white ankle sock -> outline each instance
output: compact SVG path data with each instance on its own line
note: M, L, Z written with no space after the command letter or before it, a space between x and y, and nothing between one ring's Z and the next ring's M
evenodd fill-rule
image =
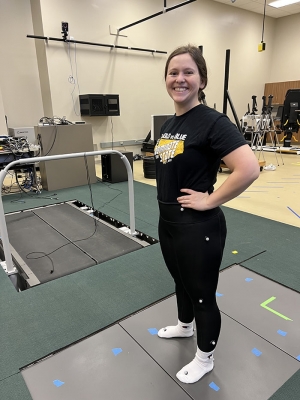
M193 326L193 322L189 323L184 323L179 320L178 319L178 324L175 326L168 326L159 330L158 332L158 336L162 338L185 337L189 337L193 336L194 332Z
M214 366L213 352L209 352L207 353L203 352L198 348L194 359L177 373L176 376L181 382L186 383L194 383L201 379L204 375L212 370Z

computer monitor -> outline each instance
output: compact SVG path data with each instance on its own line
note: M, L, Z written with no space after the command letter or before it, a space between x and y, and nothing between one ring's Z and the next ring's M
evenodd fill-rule
M157 141L160 137L160 133L162 125L170 118L175 114L162 114L160 115L151 115L151 139L156 143Z
M298 111L300 108L300 89L289 89L286 94L286 96L284 101L284 105L281 122L283 127L287 128L287 127L294 132L297 132L299 129L298 121L298 117L300 113Z

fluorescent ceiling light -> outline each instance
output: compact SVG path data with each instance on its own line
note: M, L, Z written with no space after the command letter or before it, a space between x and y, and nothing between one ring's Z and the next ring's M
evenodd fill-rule
M293 4L298 3L300 2L300 0L276 0L278 1L274 1L268 4L268 5L273 7L278 8Z

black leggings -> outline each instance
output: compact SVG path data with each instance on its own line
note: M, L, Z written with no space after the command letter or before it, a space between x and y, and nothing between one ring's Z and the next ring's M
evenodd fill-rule
M178 311L178 318L181 322L190 323L195 318L197 333L197 344L200 351L209 352L216 348L221 326L221 316L216 301L216 292L218 281L219 271L226 239L226 223L223 211L219 208L201 212L191 209L185 209L181 211L180 205L170 205L159 202L160 213L159 228L159 238L163 256L168 269L175 282Z

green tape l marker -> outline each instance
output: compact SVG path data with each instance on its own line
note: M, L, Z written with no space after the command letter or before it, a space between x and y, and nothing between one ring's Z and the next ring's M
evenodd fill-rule
M293 320L283 315L269 307L267 307L267 303L268 304L276 299L276 297L270 297L269 299L260 304L260 306L261 306L266 309L278 316L286 320L293 321Z

